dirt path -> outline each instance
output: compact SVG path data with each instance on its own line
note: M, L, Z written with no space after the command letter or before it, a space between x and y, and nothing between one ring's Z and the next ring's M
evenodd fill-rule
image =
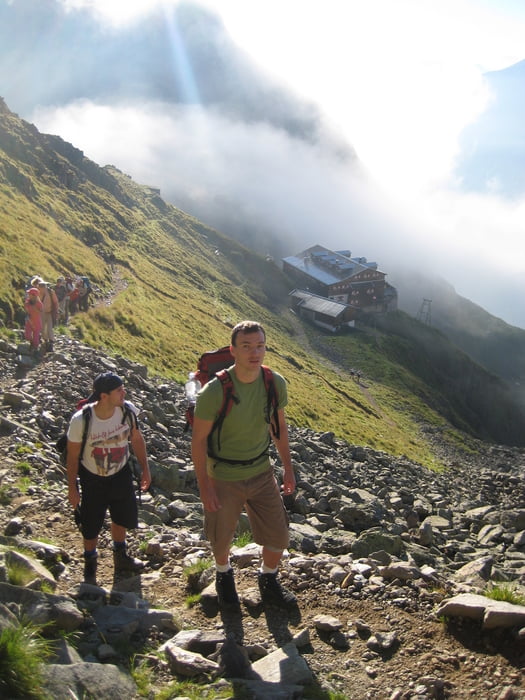
M93 297L93 307L98 308L104 306L110 306L118 295L128 287L128 281L122 276L122 271L118 266L114 265L112 267L112 279L113 287L108 291L99 295Z

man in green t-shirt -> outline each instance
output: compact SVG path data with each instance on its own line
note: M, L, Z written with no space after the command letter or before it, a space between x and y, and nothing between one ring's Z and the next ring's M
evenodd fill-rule
M287 404L287 393L285 380L282 375L272 372L278 397L277 415L278 429L274 435L271 431L266 389L261 368L266 350L266 334L261 324L253 321L243 321L235 326L232 332L230 349L234 359L234 365L228 369L234 388L235 400L219 431L213 428L223 403L223 387L216 377L199 392L196 403L192 437L192 456L204 509L204 530L212 546L216 567L216 586L219 604L223 606L238 606L239 602L229 558L231 545L242 509L246 509L254 539L262 548L262 563L257 576L263 603L286 607L296 604L296 596L283 587L277 579L277 572L283 551L289 544L288 520L279 489L268 454L271 434L284 467L283 492L287 496L295 491L295 476L292 466L284 408Z

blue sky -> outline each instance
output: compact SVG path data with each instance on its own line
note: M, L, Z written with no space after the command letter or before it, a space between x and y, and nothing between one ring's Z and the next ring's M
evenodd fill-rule
M211 0L201 3L218 12L234 43L264 70L296 94L317 103L327 125L354 148L362 165L362 176L357 177L318 149L294 142L267 124L251 124L199 107L174 109L140 94L134 101L100 93L83 97L81 92L56 104L35 104L21 115L45 132L59 134L100 164L113 163L142 183L160 186L165 198L172 188L184 189L206 209L215 201L230 202L241 199L244 212L293 241L300 229L305 245L321 242L347 248L387 266L404 258L443 275L463 295L511 323L525 327L525 309L509 302L518 294L525 298L524 201L507 199L497 189L489 194L462 194L454 172L461 131L487 109L491 96L482 73L505 68L524 59L525 3L500 0L262 0ZM169 0L57 0L73 14L86 10L110 42L130 28L141 27L155 6L170 6ZM66 61L64 66L55 65L49 80L61 80L61 70L74 70ZM180 69L182 55L172 57ZM17 104L7 104L20 113Z

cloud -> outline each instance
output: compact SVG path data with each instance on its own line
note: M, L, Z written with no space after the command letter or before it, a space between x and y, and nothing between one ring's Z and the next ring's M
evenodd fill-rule
M154 9L168 3L161 0L59 0L60 2L68 12L87 11L93 15L99 23L105 26L121 27L138 21Z
M162 196L205 222L248 242L262 252L287 255L319 241L377 262L392 278L404 262L448 279L458 292L514 324L525 327L525 307L509 300L524 298L523 201L509 202L496 193L483 196L460 194L457 182L449 179L457 156L459 126L475 118L487 101L480 71L456 69L456 81L451 92L452 62L437 61L436 46L425 47L426 31L414 39L439 78L432 94L425 83L425 74L393 51L403 38L383 21L370 42L370 51L349 62L343 50L349 27L335 16L310 12L311 4L300 3L303 20L319 23L319 43L327 29L333 40L322 49L330 52L328 63L321 63L319 50L301 51L301 33L294 35L296 66L316 74L317 86L309 95L318 95L323 107L283 87L283 84L262 70L232 43L218 19L190 5L168 21L162 13L119 26L97 14L98 28L78 11L96 3L87 0L67 0L68 14L62 25L32 3L36 26L44 27L42 41L33 45L30 33L17 34L8 57L0 52L0 67L17 99L24 100L23 115L43 132L57 133L100 164L112 163L143 184L161 187ZM173 53L174 28L179 30L200 101L188 97ZM285 37L286 15L271 36L277 60ZM396 88L395 70L413 70L405 93ZM416 111L408 113L407 105L411 89L421 97ZM352 24L352 36L367 36L366 24ZM283 70L282 79L299 86L299 94L306 85ZM357 161L353 154L353 133L362 147ZM462 36L455 13L456 53ZM0 40L15 35L4 22ZM362 69L375 51L372 69L366 75ZM377 12L378 2L373 2L368 20ZM470 4L457 0L457 12ZM270 2L267 21L275 21ZM105 3L100 7L114 10L115 3ZM124 6L142 13L144 6ZM395 7L417 7L408 1ZM323 83L332 90L316 92ZM0 7L0 21L9 15ZM113 34L104 34L102 27L110 27Z
M508 288L525 295L522 277L525 250L520 232L525 210L525 202L510 203L497 196L466 195L442 191L407 206L388 198L355 163L342 162L322 146L301 141L266 123L251 124L227 118L219 111L196 106L149 103L98 104L84 99L59 108L38 109L33 117L41 131L57 133L83 150L88 157L101 164L113 163L141 183L160 187L164 198L218 228L246 237L251 229L256 239L251 241L262 253L277 247L284 256L319 241L335 248L350 248L355 255L365 256L390 273L407 263L452 281L458 292L518 325L525 325L522 307L510 308ZM504 314L497 300L504 295Z
M57 133L83 150L88 157L100 164L112 162L142 183L160 187L164 198L175 204L182 202L191 213L205 216L213 223L215 207L220 212L224 202L250 212L250 218L301 246L304 239L317 240L321 230L329 228L333 240L336 234L342 239L350 229L366 229L365 221L377 218L375 202L371 201L366 181L355 162L339 158L322 144L313 143L292 137L284 130L266 122L249 123L227 117L220 110L193 105L177 105L159 102L144 103L100 104L85 99L61 107L36 109L32 116L41 131Z

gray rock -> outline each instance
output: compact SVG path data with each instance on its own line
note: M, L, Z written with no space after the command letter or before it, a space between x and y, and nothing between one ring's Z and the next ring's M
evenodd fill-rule
M132 678L115 666L109 664L87 663L82 662L68 665L50 664L44 667L44 690L55 700L69 700L73 697L92 697L98 700L128 700L136 695L136 686Z
M172 672L187 677L196 677L205 674L218 675L220 671L219 664L199 654L185 650L169 642L164 645L164 649Z
M66 632L71 632L79 628L85 618L73 600L64 596L60 596L39 592L5 583L0 583L0 603L16 603L27 618L36 625L49 625L48 629L62 630Z
M457 581L470 582L476 586L484 586L489 581L494 562L494 558L491 556L485 556L469 562L456 571L452 578Z
M404 553L405 547L402 539L396 535L391 535L380 528L373 527L360 534L352 546L352 553L356 558L360 558L368 556L375 552L382 551L398 557Z
M499 627L523 626L525 622L525 606L512 604L504 601L498 601L479 595L469 593L458 595L452 598L444 600L435 612L436 616L459 616L483 621L483 628L492 629Z
M55 579L47 568L36 559L20 552L15 550L7 550L5 559L7 566L15 566L22 570L28 578L29 576L33 582L31 587L35 588L39 588L44 584L48 586L51 590L55 590L57 583Z
M304 685L312 681L313 675L304 658L300 656L296 646L292 643L289 643L256 662L252 666L253 672L262 680L268 683L275 684L276 689L280 684L291 685L295 684Z

